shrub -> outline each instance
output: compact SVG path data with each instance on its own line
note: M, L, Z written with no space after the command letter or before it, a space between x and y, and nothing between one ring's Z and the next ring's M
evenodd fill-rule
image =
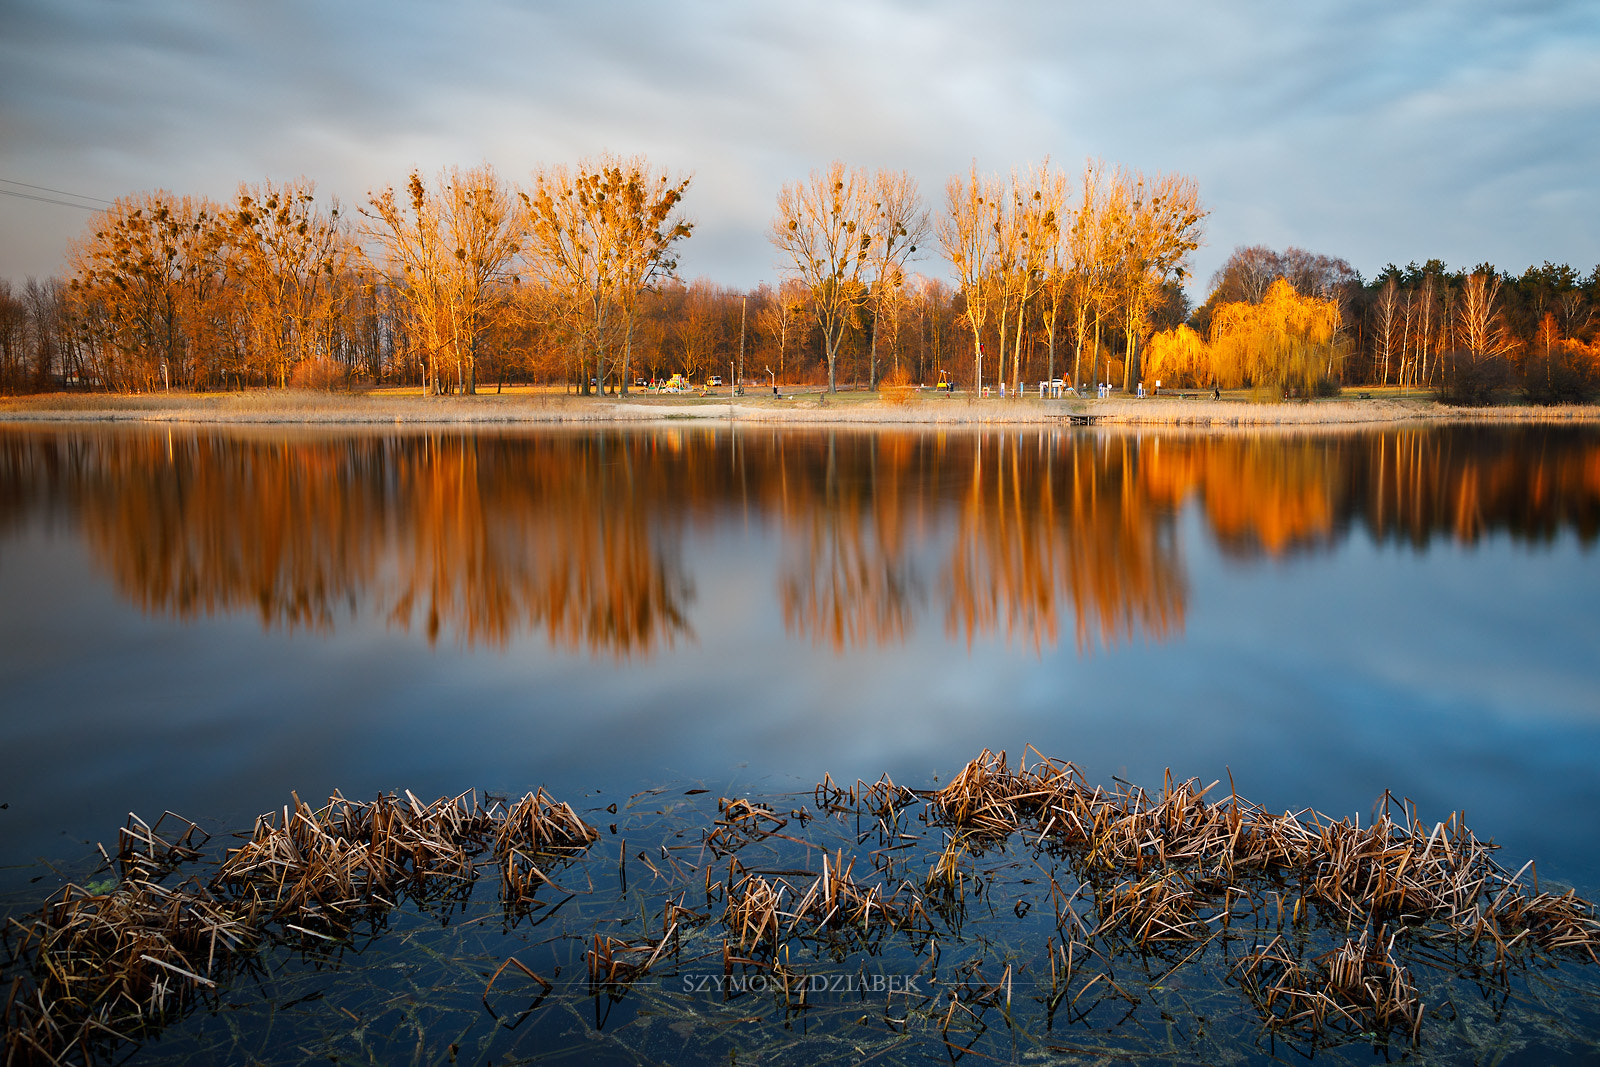
M1510 367L1503 356L1490 353L1479 354L1459 350L1444 356L1442 363L1442 382L1438 397L1440 402L1466 406L1486 406L1494 402L1496 392L1505 387L1510 380Z
M896 368L881 380L879 388L879 398L886 403L896 405L906 405L916 402L916 387L912 382L909 374L902 368Z
M292 374L290 383L293 388L332 391L348 388L349 374L346 367L334 360L323 357L314 357L303 361L296 366Z
M1526 399L1535 404L1583 403L1592 399L1600 388L1600 352L1577 342L1563 341L1553 346L1547 355L1530 357L1524 367L1523 388Z

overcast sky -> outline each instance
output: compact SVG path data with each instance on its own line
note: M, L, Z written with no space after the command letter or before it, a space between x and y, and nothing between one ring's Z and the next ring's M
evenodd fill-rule
M539 162L571 161L601 151L642 154L695 177L685 205L698 224L682 255L682 273L742 287L776 276L776 260L763 235L779 187L832 160L911 171L936 206L947 177L970 164L998 172L1048 157L1075 172L1086 157L1196 176L1210 219L1193 267L1204 280L1236 244L1294 245L1346 258L1364 274L1434 255L1457 267L1488 261L1515 273L1547 259L1589 271L1600 259L1600 3L1415 0L1300 2L902 3L861 0L546 3L289 0L0 0L0 179L103 199L154 188L228 198L240 182L305 174L349 205L410 171L486 161L515 181ZM60 273L67 243L90 218L84 210L0 195L0 278ZM918 270L945 276L945 264L925 258ZM11 183L0 189L54 197Z

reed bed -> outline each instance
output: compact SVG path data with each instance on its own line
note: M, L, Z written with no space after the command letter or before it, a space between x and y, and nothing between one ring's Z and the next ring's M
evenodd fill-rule
M1205 944L1238 922L1250 927L1305 928L1319 917L1329 926L1361 932L1318 961L1319 984L1298 961L1288 961L1281 937L1248 954L1233 974L1246 985L1268 1024L1319 1035L1337 1018L1359 1033L1398 1028L1416 1039L1422 1011L1408 969L1395 961L1395 942L1448 941L1478 949L1477 966L1500 979L1508 967L1556 952L1600 962L1600 924L1594 905L1573 893L1539 893L1532 862L1514 874L1492 859L1496 846L1476 839L1459 814L1429 827L1410 806L1385 793L1369 825L1310 812L1272 814L1230 792L1212 803L1205 799L1220 785L1168 779L1157 795L1119 781L1111 788L1089 787L1073 764L1040 757L1011 769L1004 755L985 751L929 798L932 820L962 831L965 840L1021 836L1065 861L1092 895L1098 940L1123 939L1137 951L1150 951L1165 942ZM936 880L948 885L958 864L947 849Z
M1225 1059L1264 1034L1311 1054L1361 1042L1427 1060L1430 1028L1448 1045L1459 1019L1477 1012L1502 1027L1511 1003L1532 1004L1600 958L1595 907L1572 891L1538 883L1532 863L1511 872L1458 815L1430 824L1410 805L1385 794L1368 821L1262 809L1226 785L1165 777L1158 789L1089 782L1073 764L1028 750L1017 764L987 749L936 790L826 777L808 793L761 798L653 788L583 812L539 790L513 802L471 792L426 803L410 793L284 805L214 857L199 826L169 813L149 825L131 816L107 865L122 874L111 888L66 888L29 919L8 924L7 1063L89 1063L207 1003L220 1008L227 988L277 979L285 953L310 961L300 996L322 996L346 951L379 936L428 943L410 967L439 967L439 976L402 997L376 974L375 1007L311 1050L377 1061L416 1050L383 1043L395 1026L443 1061L470 1035L476 1060L542 1054L530 1033L552 1038L591 1002L596 1039L626 1059L649 1047L683 1048L686 1058L807 1062L832 1055L911 1064L931 1056L1009 1056L1018 1048L1103 1058ZM417 1013L377 1026L384 1005L450 1001L462 983L478 986L453 1012L448 1049ZM635 1005L610 1038L606 1014L625 1000ZM603 848L590 821L600 810L615 840ZM484 877L499 883L493 900L471 896ZM199 862L215 863L210 878L183 876ZM830 986L844 976L858 983L842 999Z
M182 864L201 859L207 836L195 823L167 811L153 826L132 815L119 834L118 885L100 893L69 884L26 923L11 919L5 933L9 972L14 972L5 1011L5 1063L87 1064L214 989L265 939L341 941L361 919L375 924L404 899L465 898L486 861L502 867L505 897L531 895L525 873L533 859L568 857L581 852L599 836L569 807L540 790L510 805L470 792L425 804L409 791L361 803L335 793L323 807L314 810L296 795L281 811L260 816L242 845L227 850L212 879L164 883Z

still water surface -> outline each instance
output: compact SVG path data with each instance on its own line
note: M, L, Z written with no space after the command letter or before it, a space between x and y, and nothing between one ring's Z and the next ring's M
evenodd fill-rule
M1308 435L1024 430L1006 433L767 431L693 426L653 431L422 433L105 429L0 431L0 800L0 860L13 880L113 837L126 813L171 810L237 827L286 800L409 788L428 797L479 787L519 794L542 783L558 796L700 783L715 791L808 789L825 774L932 786L986 747L1070 758L1094 781L1227 776L1265 808L1365 814L1385 788L1412 799L1429 820L1463 808L1477 833L1593 899L1600 890L1600 558L1600 434L1589 428L1415 428Z

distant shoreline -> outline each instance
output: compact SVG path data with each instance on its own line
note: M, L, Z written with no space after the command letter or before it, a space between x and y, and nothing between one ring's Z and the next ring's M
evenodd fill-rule
M1421 422L1436 423L1600 423L1600 405L1461 408L1435 404L1429 397L1399 396L1257 404L1233 395L1220 400L1167 397L1090 400L985 399L924 393L898 405L865 392L830 395L803 392L783 397L756 395L735 398L642 396L625 398L584 397L523 390L498 394L489 389L475 397L424 397L391 391L354 394L255 389L245 393L48 394L0 399L0 424L160 424L492 427L589 424L629 425L687 421L765 425L956 426L1052 425L1085 420L1109 426L1242 427L1303 427Z

